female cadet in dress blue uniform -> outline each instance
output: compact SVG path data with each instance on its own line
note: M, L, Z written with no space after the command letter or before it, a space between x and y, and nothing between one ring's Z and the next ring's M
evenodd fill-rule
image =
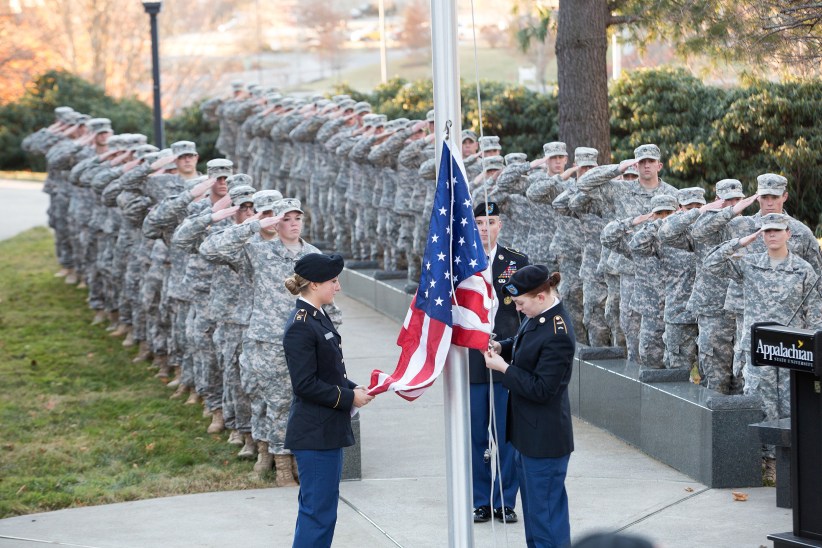
M567 493L564 485L570 454L573 450L573 437L568 389L575 349L574 333L568 314L559 300L557 289L560 279L559 273L550 274L544 265L533 265L519 269L504 287L520 312L527 317L514 337L493 343L486 355L486 366L503 374L503 384L510 391L508 414L507 436L517 452L515 457L520 487L527 546L532 548L563 547L570 544L570 526Z
M299 297L287 323L283 339L283 345L294 393L286 430L285 445L296 457L300 481L299 508L293 547L315 548L331 546L335 527L344 448L355 444L351 424L351 410L367 403L374 398L347 378L341 347L341 337L321 307L332 303L340 287L337 277L344 267L341 255L307 254L295 263L295 274L285 280L288 291Z

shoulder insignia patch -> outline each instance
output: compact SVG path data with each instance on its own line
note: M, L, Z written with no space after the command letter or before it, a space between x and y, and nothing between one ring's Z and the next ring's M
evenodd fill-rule
M307 316L307 313L305 309L299 309L296 314L295 317L295 321L302 321L304 322Z
M508 247L510 248L505 248L507 249L511 252L518 255L523 256L525 256L525 254L517 249Z
M556 315L553 320L555 334L563 333L567 333L567 327L562 316L560 315Z

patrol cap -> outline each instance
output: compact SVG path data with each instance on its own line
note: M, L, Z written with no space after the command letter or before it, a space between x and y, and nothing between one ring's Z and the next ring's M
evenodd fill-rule
M164 157L163 153L168 150L168 155L170 155L170 149L164 149L145 154L142 159L144 160L146 164L150 165L163 157Z
M771 173L768 173L757 176L757 195L769 195L782 196L787 190L787 179L783 176Z
M788 215L777 213L770 213L761 217L761 230L785 230L789 229L790 219Z
M97 134L105 132L112 132L111 120L107 118L93 118L87 121L86 125L91 132L96 135Z
M745 198L741 181L734 179L724 179L716 182L715 189L716 195L722 200L737 198Z
M565 142L550 142L544 144L543 147L544 154L546 158L549 158L557 156L566 156L568 155Z
M147 137L142 134L130 134L130 138L128 142L129 147L135 149L135 150L140 147L147 144Z
M120 150L123 140L123 134L118 134L110 137L107 142L108 150L113 151Z
M354 106L354 110L355 114L366 114L371 112L372 110L370 103L363 101L357 102Z
M434 122L435 120L435 111L432 109L426 113L426 121L429 122Z
M239 80L235 80L231 82L231 87L233 91L241 91L244 89L245 85L243 81Z
M483 158L482 163L483 169L486 171L497 170L501 170L505 167L504 160L503 156L493 156L491 157Z
M677 198L679 205L683 206L694 203L699 203L704 205L706 201L704 197L704 189L700 187L688 187L677 191Z
M171 149L175 159L187 154L194 155L198 155L195 143L190 141L178 141L171 144Z
M598 152L596 149L588 147L577 147L575 150L574 161L577 166L582 167L597 167Z
M61 118L67 114L71 112L75 112L73 108L68 106L59 106L54 109L54 113L56 117Z
M652 214L662 211L676 211L678 204L676 196L665 194L659 194L652 197L650 204Z
M370 113L365 114L362 119L363 125L366 127L370 127L374 125L375 117L378 115L374 114Z
M527 154L523 153L515 152L513 153L505 154L504 158L505 164L508 165L524 163L527 161Z
M186 190L191 190L195 186L200 183L208 180L208 176L204 175L200 176L186 180L185 183Z
M254 187L247 185L238 185L228 190L232 206L238 206L247 202L253 202L253 195L257 192Z
M634 151L635 158L637 161L645 159L653 159L659 161L661 160L661 154L660 150L658 146L654 144L643 144L636 148Z
M144 144L146 145L141 145L136 148L135 153L135 159L144 159L149 153L159 152L159 150L156 146L148 144Z
M300 213L304 213L301 208L301 204L300 200L293 198L284 198L279 200L273 204L273 209L276 215L283 215L287 213L292 211L296 211Z
M504 291L510 295L515 296L524 295L536 289L546 282L550 277L550 272L546 266L537 264L539 265L528 265L518 270L509 278L509 282L503 286Z
M85 125L91 118L92 117L87 114L77 113L75 113L73 121L74 124L79 125Z
M342 271L344 267L344 261L342 256L338 254L328 255L320 253L310 253L300 258L295 264L294 268L294 272L306 280L317 283L322 283L336 278Z
M343 110L353 110L355 107L356 103L355 101L351 99L347 99L338 103L339 108Z
M262 190L255 193L252 197L255 211L259 213L267 211L273 211L275 203L282 199L282 195L279 191L273 190Z
M207 171L207 175L212 178L227 177L231 176L233 173L233 162L226 159L213 159L206 163Z
M479 140L475 131L466 129L467 130L462 130L461 135L461 142L463 142L468 139L475 141Z
M501 215L501 210L496 202L488 202L486 210L486 203L483 202L476 206L473 211L474 217L497 216Z
M499 137L495 136L484 136L479 139L480 150L483 152L491 150L501 150L502 148L499 142Z
M342 94L338 95L334 95L331 100L340 105L342 105L343 102L352 100L350 96L346 94Z
M384 127L387 121L387 116L382 114L373 114L374 117L372 121L372 125L375 127Z
M253 182L252 177L246 174L242 173L238 173L228 177L226 181L229 190L237 186L253 186Z
M627 174L634 175L638 177L639 175L638 171L635 164L628 166L623 174L623 175Z

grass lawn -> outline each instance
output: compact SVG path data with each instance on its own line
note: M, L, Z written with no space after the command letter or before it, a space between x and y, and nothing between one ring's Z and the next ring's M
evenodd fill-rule
M236 459L237 447L226 444L227 435L207 435L201 406L186 406L180 401L167 399L172 391L153 378L154 371L130 361L136 350L123 349L120 339L111 339L101 326L89 326L92 315L85 301L86 292L64 284L62 279L52 277L57 269L52 236L46 228L37 228L0 243L0 437L0 517L74 507L206 491L268 487L274 482L249 478L252 463Z

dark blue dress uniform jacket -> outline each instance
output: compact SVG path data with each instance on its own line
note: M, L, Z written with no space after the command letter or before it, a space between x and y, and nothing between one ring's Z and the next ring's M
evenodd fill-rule
M517 270L529 265L529 260L526 254L498 245L492 265L492 282L498 301L498 308L495 316L494 327L494 332L498 341L514 336L520 325L521 315L516 311L516 307L507 294L503 292L503 287ZM475 350L469 350L469 383L488 383L489 370L485 365L485 361L482 352ZM496 371L492 372L494 382L502 382L502 374Z
M573 436L568 387L572 372L575 344L574 331L568 315L561 302L542 314L530 319L514 337L501 341L502 357L511 364L503 377L503 384L510 392L507 417L507 438L522 455L534 458L557 458L570 454L573 450Z
M293 390L293 397L286 430L285 447L291 450L327 450L351 446L355 443L351 422L350 411L353 404L355 383L347 379L341 345L341 337L328 317L305 301L299 299L289 318L283 338L283 344Z

